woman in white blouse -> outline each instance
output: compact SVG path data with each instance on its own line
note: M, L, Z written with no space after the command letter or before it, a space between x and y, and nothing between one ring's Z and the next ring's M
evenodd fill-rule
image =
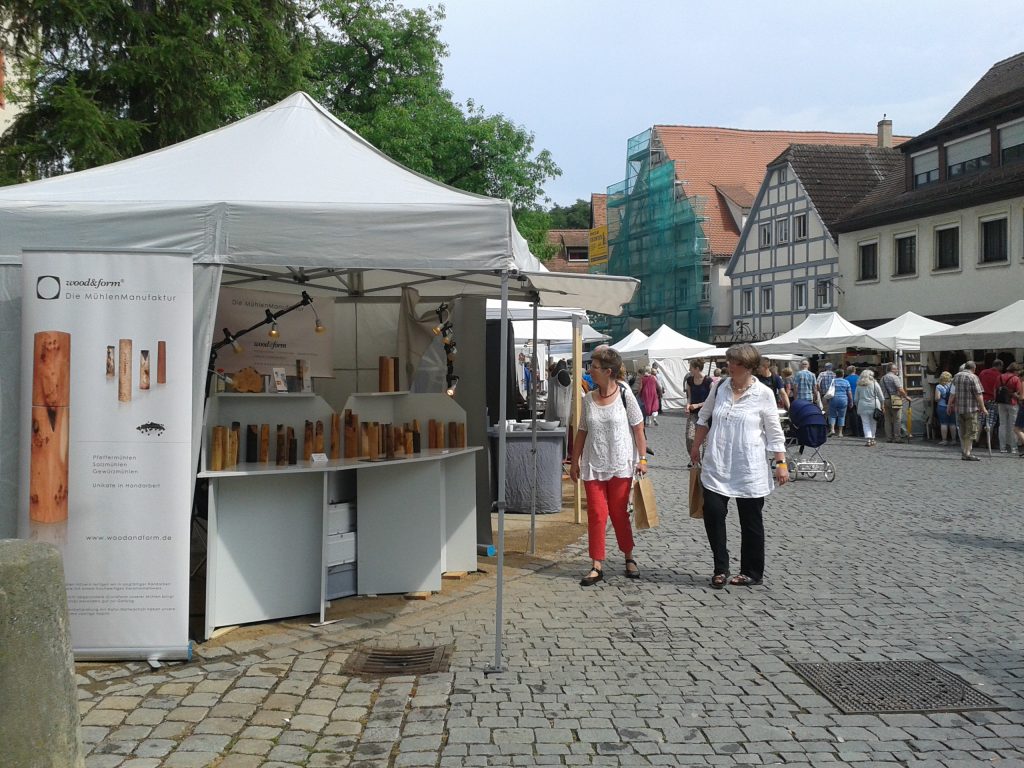
M729 377L721 379L700 410L690 461L702 465L701 478L704 489L704 523L714 560L714 571L710 586L720 589L727 584L749 586L761 584L764 570L764 533L762 511L765 497L773 490L772 474L765 452L773 452L775 461L775 479L781 486L790 480L785 459L785 441L773 392L752 375L760 363L760 352L750 344L738 344L729 348L726 357ZM740 573L730 579L726 529L727 505L730 498L736 499L741 527ZM700 447L707 437L707 445L701 461Z
M619 548L625 555L626 577L635 579L641 576L633 555L634 542L628 512L628 502L634 473L644 474L647 470L644 418L636 398L630 388L623 383L624 371L621 358L616 351L607 346L600 346L593 351L590 371L596 387L584 396L579 426L574 439L569 476L575 482L582 478L587 498L589 555L592 559L592 569L580 582L582 586L590 586L604 579L602 565L606 555L605 545L607 521L610 515Z

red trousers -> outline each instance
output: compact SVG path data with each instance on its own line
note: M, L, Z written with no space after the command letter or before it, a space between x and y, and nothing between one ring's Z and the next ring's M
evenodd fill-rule
M606 554L606 532L607 522L610 515L618 546L623 553L631 553L634 543L628 512L629 495L632 487L632 478L613 478L605 481L598 480L584 481L588 512L588 535L590 556L593 560L604 561Z

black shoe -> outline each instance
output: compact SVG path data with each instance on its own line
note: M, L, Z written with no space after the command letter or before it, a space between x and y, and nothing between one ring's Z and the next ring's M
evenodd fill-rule
M972 454L968 455L964 454L966 455L962 455L962 460L967 461L971 461L976 462L980 461L980 458Z
M632 579L640 579L640 573L638 568L638 564L633 558L629 558L625 560L627 566L631 564L637 567L637 570L632 571L627 567L625 571L625 577Z
M592 568L590 573L595 573L595 576L588 575L580 580L580 586L591 586L602 580L603 580L603 571L599 568Z

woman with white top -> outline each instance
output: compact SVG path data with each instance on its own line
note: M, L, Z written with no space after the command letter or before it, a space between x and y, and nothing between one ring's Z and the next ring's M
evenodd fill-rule
M760 352L750 344L738 344L729 348L726 355L728 377L720 380L700 410L690 461L702 465L701 478L704 489L704 523L714 561L714 571L710 586L719 590L727 584L749 586L762 584L764 569L764 533L762 513L765 498L774 487L766 452L774 453L775 479L779 486L790 481L785 457L785 440L779 417L774 393L752 375L760 364ZM730 579L726 527L727 505L730 498L736 499L741 527L740 573ZM706 438L707 443L702 462L700 449Z
M593 350L590 369L596 387L583 398L580 422L574 441L570 467L570 477L574 483L582 478L587 498L589 553L592 560L592 570L579 583L589 587L603 579L602 565L606 555L605 545L607 521L610 515L619 549L624 553L627 578L640 578L638 566L632 555L634 544L628 512L628 502L634 473L645 474L647 470L644 418L634 393L622 381L624 374L621 356L607 345Z

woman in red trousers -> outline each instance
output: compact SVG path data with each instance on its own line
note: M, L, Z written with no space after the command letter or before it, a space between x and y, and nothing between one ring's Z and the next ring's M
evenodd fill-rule
M607 520L611 518L618 546L625 556L626 577L639 579L640 573L633 555L634 542L628 512L628 501L634 473L644 474L647 470L644 418L633 392L623 383L624 371L619 353L607 346L602 346L593 351L590 371L596 387L584 397L579 427L575 437L569 475L574 482L582 478L587 498L589 553L592 560L592 570L580 582L582 586L590 586L602 580Z

